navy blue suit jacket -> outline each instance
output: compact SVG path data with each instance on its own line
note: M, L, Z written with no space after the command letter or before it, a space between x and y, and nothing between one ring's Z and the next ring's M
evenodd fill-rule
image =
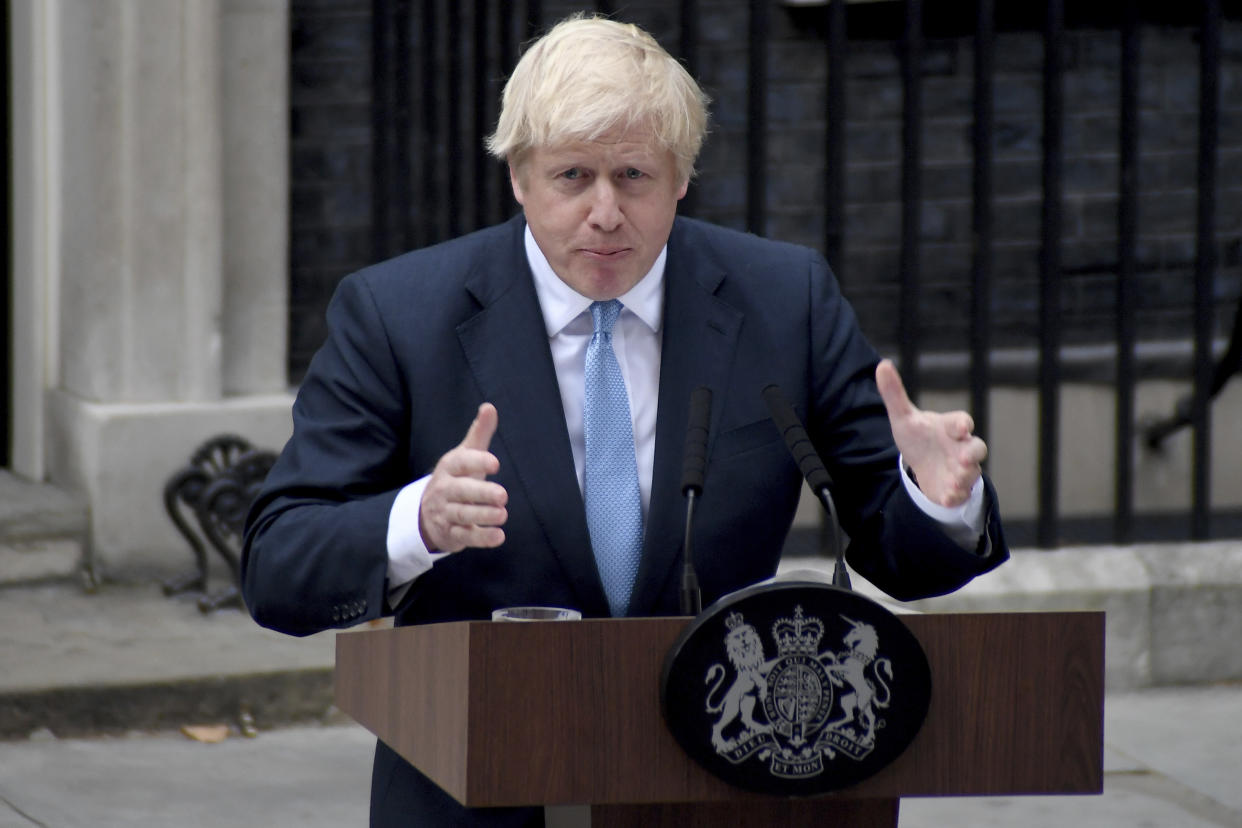
M297 635L354 624L385 612L388 514L399 488L431 471L438 458L461 441L481 401L493 402L500 416L492 446L509 499L504 546L449 555L417 580L395 612L397 624L488 618L496 607L532 604L575 607L587 617L607 616L608 605L594 562L548 341L523 246L524 220L520 218L371 267L343 280L328 310L329 338L313 360L294 406L294 432L250 513L242 571L246 605L261 624ZM989 482L988 555L961 549L915 506L902 487L888 419L873 379L878 357L863 336L824 259L810 250L678 217L668 243L654 474L642 559L631 603L631 615L677 615L684 505L679 486L690 390L701 384L713 389L713 405L706 481L696 512L695 556L705 602L773 575L799 499L801 478L760 396L764 386L777 382L798 411L836 484L834 494L856 571L896 598L907 599L950 592L1008 556ZM372 801L374 824L402 824L416 807L448 824L486 824L484 815L453 813L454 804L381 744Z

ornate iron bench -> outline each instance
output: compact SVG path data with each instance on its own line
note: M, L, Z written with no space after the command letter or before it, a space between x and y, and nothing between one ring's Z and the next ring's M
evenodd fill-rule
M171 596L196 591L203 593L197 601L200 611L208 613L220 608L241 606L240 583L240 560L244 522L249 507L276 459L276 452L257 449L240 436L224 434L210 438L194 451L187 466L175 473L165 485L163 499L166 512L191 549L195 564L193 569L163 583L164 594ZM225 562L233 582L215 593L209 590L210 549Z

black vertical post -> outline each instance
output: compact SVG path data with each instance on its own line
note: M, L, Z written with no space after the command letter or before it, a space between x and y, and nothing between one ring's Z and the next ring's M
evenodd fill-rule
M922 110L921 77L923 46L922 23L922 0L906 0L901 64L903 80L901 222L899 328L898 334L900 366L907 392L917 401L920 385L918 357L920 335L918 314L920 284L919 261L919 239L921 227L921 132Z
M396 0L393 18L393 33L394 61L392 99L394 103L393 122L393 152L392 211L397 223L394 235L396 242L393 254L417 246L412 211L412 189L413 90L411 67L411 0Z
M504 0L498 3L499 52L500 70L501 76L506 80L516 64L517 56L514 28L513 4ZM496 173L497 188L496 193L496 209L499 216L506 217L513 211L514 207L507 166L498 163ZM502 88L495 88L491 97L497 119L499 116L499 102ZM495 118L490 126L495 127Z
M488 0L474 0L473 39L473 59L470 63L473 74L472 84L473 94L473 135L470 147L474 161L473 179L475 188L472 194L473 207L473 229L478 229L490 223L489 205L494 201L489 197L490 185L492 180L490 159L483 146L491 124L489 116L489 53Z
M441 41L436 0L425 0L422 4L420 48L420 121L419 128L421 159L420 177L421 181L420 206L417 225L420 231L417 246L424 246L441 240L439 217L442 212L438 183L441 151L439 121L437 110L439 73L436 64L437 49Z
M696 0L679 0L679 49L681 60L688 73L697 80L699 57L698 4ZM678 210L684 214L692 215L696 205L696 190L692 183Z
M828 11L827 50L828 76L825 115L826 126L825 143L825 226L824 253L839 280L843 279L845 252L844 248L846 155L845 150L847 113L846 96L847 27L844 2L831 2Z
M1134 353L1136 337L1135 315L1139 125L1140 36L1138 24L1137 0L1127 0L1124 7L1121 36L1120 157L1115 338L1117 343L1116 382L1115 500L1113 540L1120 545L1133 542L1133 450L1135 439L1135 385L1136 379Z
M845 275L845 258L844 229L845 225L846 127L847 120L846 97L847 27L845 2L831 2L828 9L827 52L828 77L825 104L825 156L824 253L838 280L843 282ZM832 520L821 520L819 530L819 548L822 556L829 556L837 543L837 529Z
M766 125L768 0L750 0L748 115L746 146L747 150L746 228L755 234L763 235L766 229Z
M972 201L972 291L970 325L970 371L971 409L977 433L986 438L989 433L990 331L993 225L992 220L995 45L995 0L978 0L975 39Z
M411 91L409 66L410 0L372 0L372 259L379 261L413 245L409 191L411 167L410 147L412 123L410 107Z
M1064 17L1063 0L1047 0L1044 36L1045 58L1043 77L1044 101L1043 124L1043 192L1040 267L1039 462L1037 544L1048 549L1056 544L1058 531L1059 415L1060 288L1062 264L1061 238L1063 171L1063 83Z
M448 219L447 235L451 238L461 235L463 231L463 183L466 173L466 154L463 147L464 141L461 106L457 96L462 87L462 34L460 0L449 0L447 6L445 40L447 47L446 64L447 93L442 97L443 108L441 117L447 125L446 148L448 159L448 171L446 184L447 198L444 206Z
M681 61L689 74L697 79L699 68L699 37L698 20L699 12L697 0L679 0L679 48Z
M390 205L390 184L394 175L392 151L393 141L391 122L394 99L393 69L394 65L392 20L395 0L372 0L371 9L372 87L371 110L371 163L372 167L371 206L371 259L377 262L391 256L390 231L391 224Z
M1205 541L1210 535L1210 460L1211 424L1208 410L1213 373L1212 358L1212 298L1216 265L1216 204L1215 191L1217 171L1221 10L1219 0L1204 0L1200 42L1200 77L1197 227L1194 304L1194 387L1191 419L1193 428L1191 538Z
M542 33L543 27L543 10L541 0L528 0L527 5L526 28L526 35L527 39L533 38Z

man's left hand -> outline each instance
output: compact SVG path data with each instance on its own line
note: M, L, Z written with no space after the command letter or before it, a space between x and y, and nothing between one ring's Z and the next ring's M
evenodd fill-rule
M896 368L890 360L882 360L876 369L876 381L889 417L894 439L906 465L913 471L920 490L933 502L946 507L958 506L966 501L974 484L982 474L981 465L987 455L987 447L983 440L973 435L974 422L970 415L963 411L944 413L924 411L915 406L909 398Z

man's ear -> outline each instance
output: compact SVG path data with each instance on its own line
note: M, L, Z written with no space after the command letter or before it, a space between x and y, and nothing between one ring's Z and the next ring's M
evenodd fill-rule
M521 174L511 161L508 165L510 182L515 199L520 205L524 206L525 204L521 181Z
M676 200L682 200L688 192L689 178L686 178L681 184L676 196Z

